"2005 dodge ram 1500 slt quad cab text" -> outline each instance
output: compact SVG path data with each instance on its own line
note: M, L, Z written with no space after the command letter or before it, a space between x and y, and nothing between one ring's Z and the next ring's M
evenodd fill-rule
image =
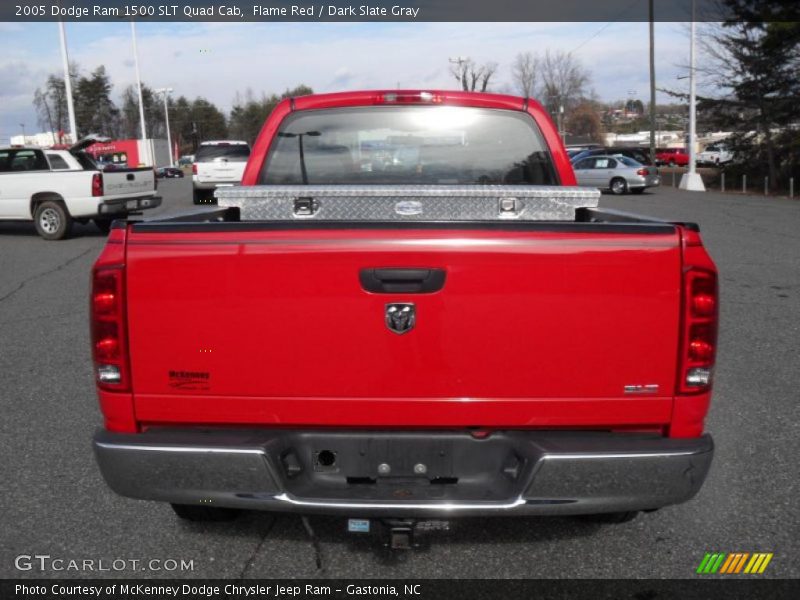
M712 438L704 432L715 357L718 303L716 270L694 224L665 222L597 208L599 192L578 186L553 122L535 101L509 96L460 92L391 91L312 95L284 100L270 115L253 149L240 186L216 191L219 205L172 218L115 222L107 244L94 266L91 302L94 370L105 427L94 436L95 455L108 486L124 496L170 502L180 517L223 519L243 509L338 515L406 524L418 519L484 515L593 515L613 521L692 498L704 481L713 456Z

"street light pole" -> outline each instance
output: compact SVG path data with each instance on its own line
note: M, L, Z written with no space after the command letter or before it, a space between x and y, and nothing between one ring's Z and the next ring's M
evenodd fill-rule
M689 155L688 172L683 175L679 187L684 190L691 191L705 191L705 187L701 177L696 171L696 71L695 64L696 60L695 51L696 24L695 19L695 0L692 0L692 7L690 39L690 69L689 73L690 89L689 142Z
M167 138L168 145L169 149L170 163L170 167L174 167L174 158L170 131L168 109L168 95L174 90L171 88L161 88L156 90L155 89L155 93L163 93L164 101L164 106L166 126Z
M132 40L134 59L135 72L138 92L139 108L141 131L141 139L147 139L145 120L142 88L141 81L138 58L135 23L132 20L131 25Z
M64 72L65 92L67 103L68 115L72 140L73 144L77 142L78 133L76 123L71 83L71 79L69 69L69 59L68 55L65 30L63 21L59 21L59 25L61 48L62 60ZM63 142L63 140L58 141Z
M654 28L654 0L649 0L649 60L650 82L650 136L649 151L651 164L655 164L656 160L655 156L656 152L656 94L655 71Z

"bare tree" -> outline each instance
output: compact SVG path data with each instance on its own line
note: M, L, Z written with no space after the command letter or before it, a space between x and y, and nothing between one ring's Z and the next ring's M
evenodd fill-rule
M561 105L567 111L580 102L586 94L586 89L590 81L589 74L578 60L571 53L560 51L552 52L548 49L539 62L539 71L542 81L540 96L543 102L551 112L556 112Z
M52 74L47 77L44 88L37 88L34 93L33 103L37 113L39 125L53 132L56 143L61 143L61 133L69 127L66 92L63 76ZM77 85L79 68L76 63L70 63L70 76L73 88Z
M597 110L595 106L590 102L584 102L575 107L566 123L567 130L573 135L588 137L592 142L605 145L605 131Z
M486 92L493 77L496 73L499 65L494 62L489 62L482 65L476 64L471 58L460 58L451 60L450 72L459 83L464 91L475 91Z
M536 94L537 89L539 62L539 57L530 52L525 52L516 55L512 68L512 80L517 92L526 97L532 97Z
M56 128L54 124L48 93L41 90L41 88L37 88L34 93L34 98L33 102L37 111L39 124L43 127L52 132L56 132Z

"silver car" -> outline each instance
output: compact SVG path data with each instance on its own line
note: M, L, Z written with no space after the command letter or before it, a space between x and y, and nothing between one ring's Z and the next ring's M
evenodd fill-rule
M627 192L642 193L646 188L660 186L660 176L657 168L653 166L646 166L628 157L621 155L601 155L587 157L577 161L573 166L578 185L590 187L596 187L602 190L608 190L617 195L621 195Z

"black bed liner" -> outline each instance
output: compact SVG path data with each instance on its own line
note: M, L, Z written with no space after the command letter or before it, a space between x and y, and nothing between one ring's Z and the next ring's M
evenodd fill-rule
M292 221L240 221L239 208L228 208L211 206L200 208L176 215L115 221L113 227L125 227L127 223L132 224L134 232L150 233L242 231L364 229L432 230L437 229L461 230L527 231L584 232L611 233L644 233L661 234L673 231L677 225L693 231L699 231L699 225L691 222L672 222L612 209L598 208L577 208L575 221L415 221L361 221L345 222L296 220Z

